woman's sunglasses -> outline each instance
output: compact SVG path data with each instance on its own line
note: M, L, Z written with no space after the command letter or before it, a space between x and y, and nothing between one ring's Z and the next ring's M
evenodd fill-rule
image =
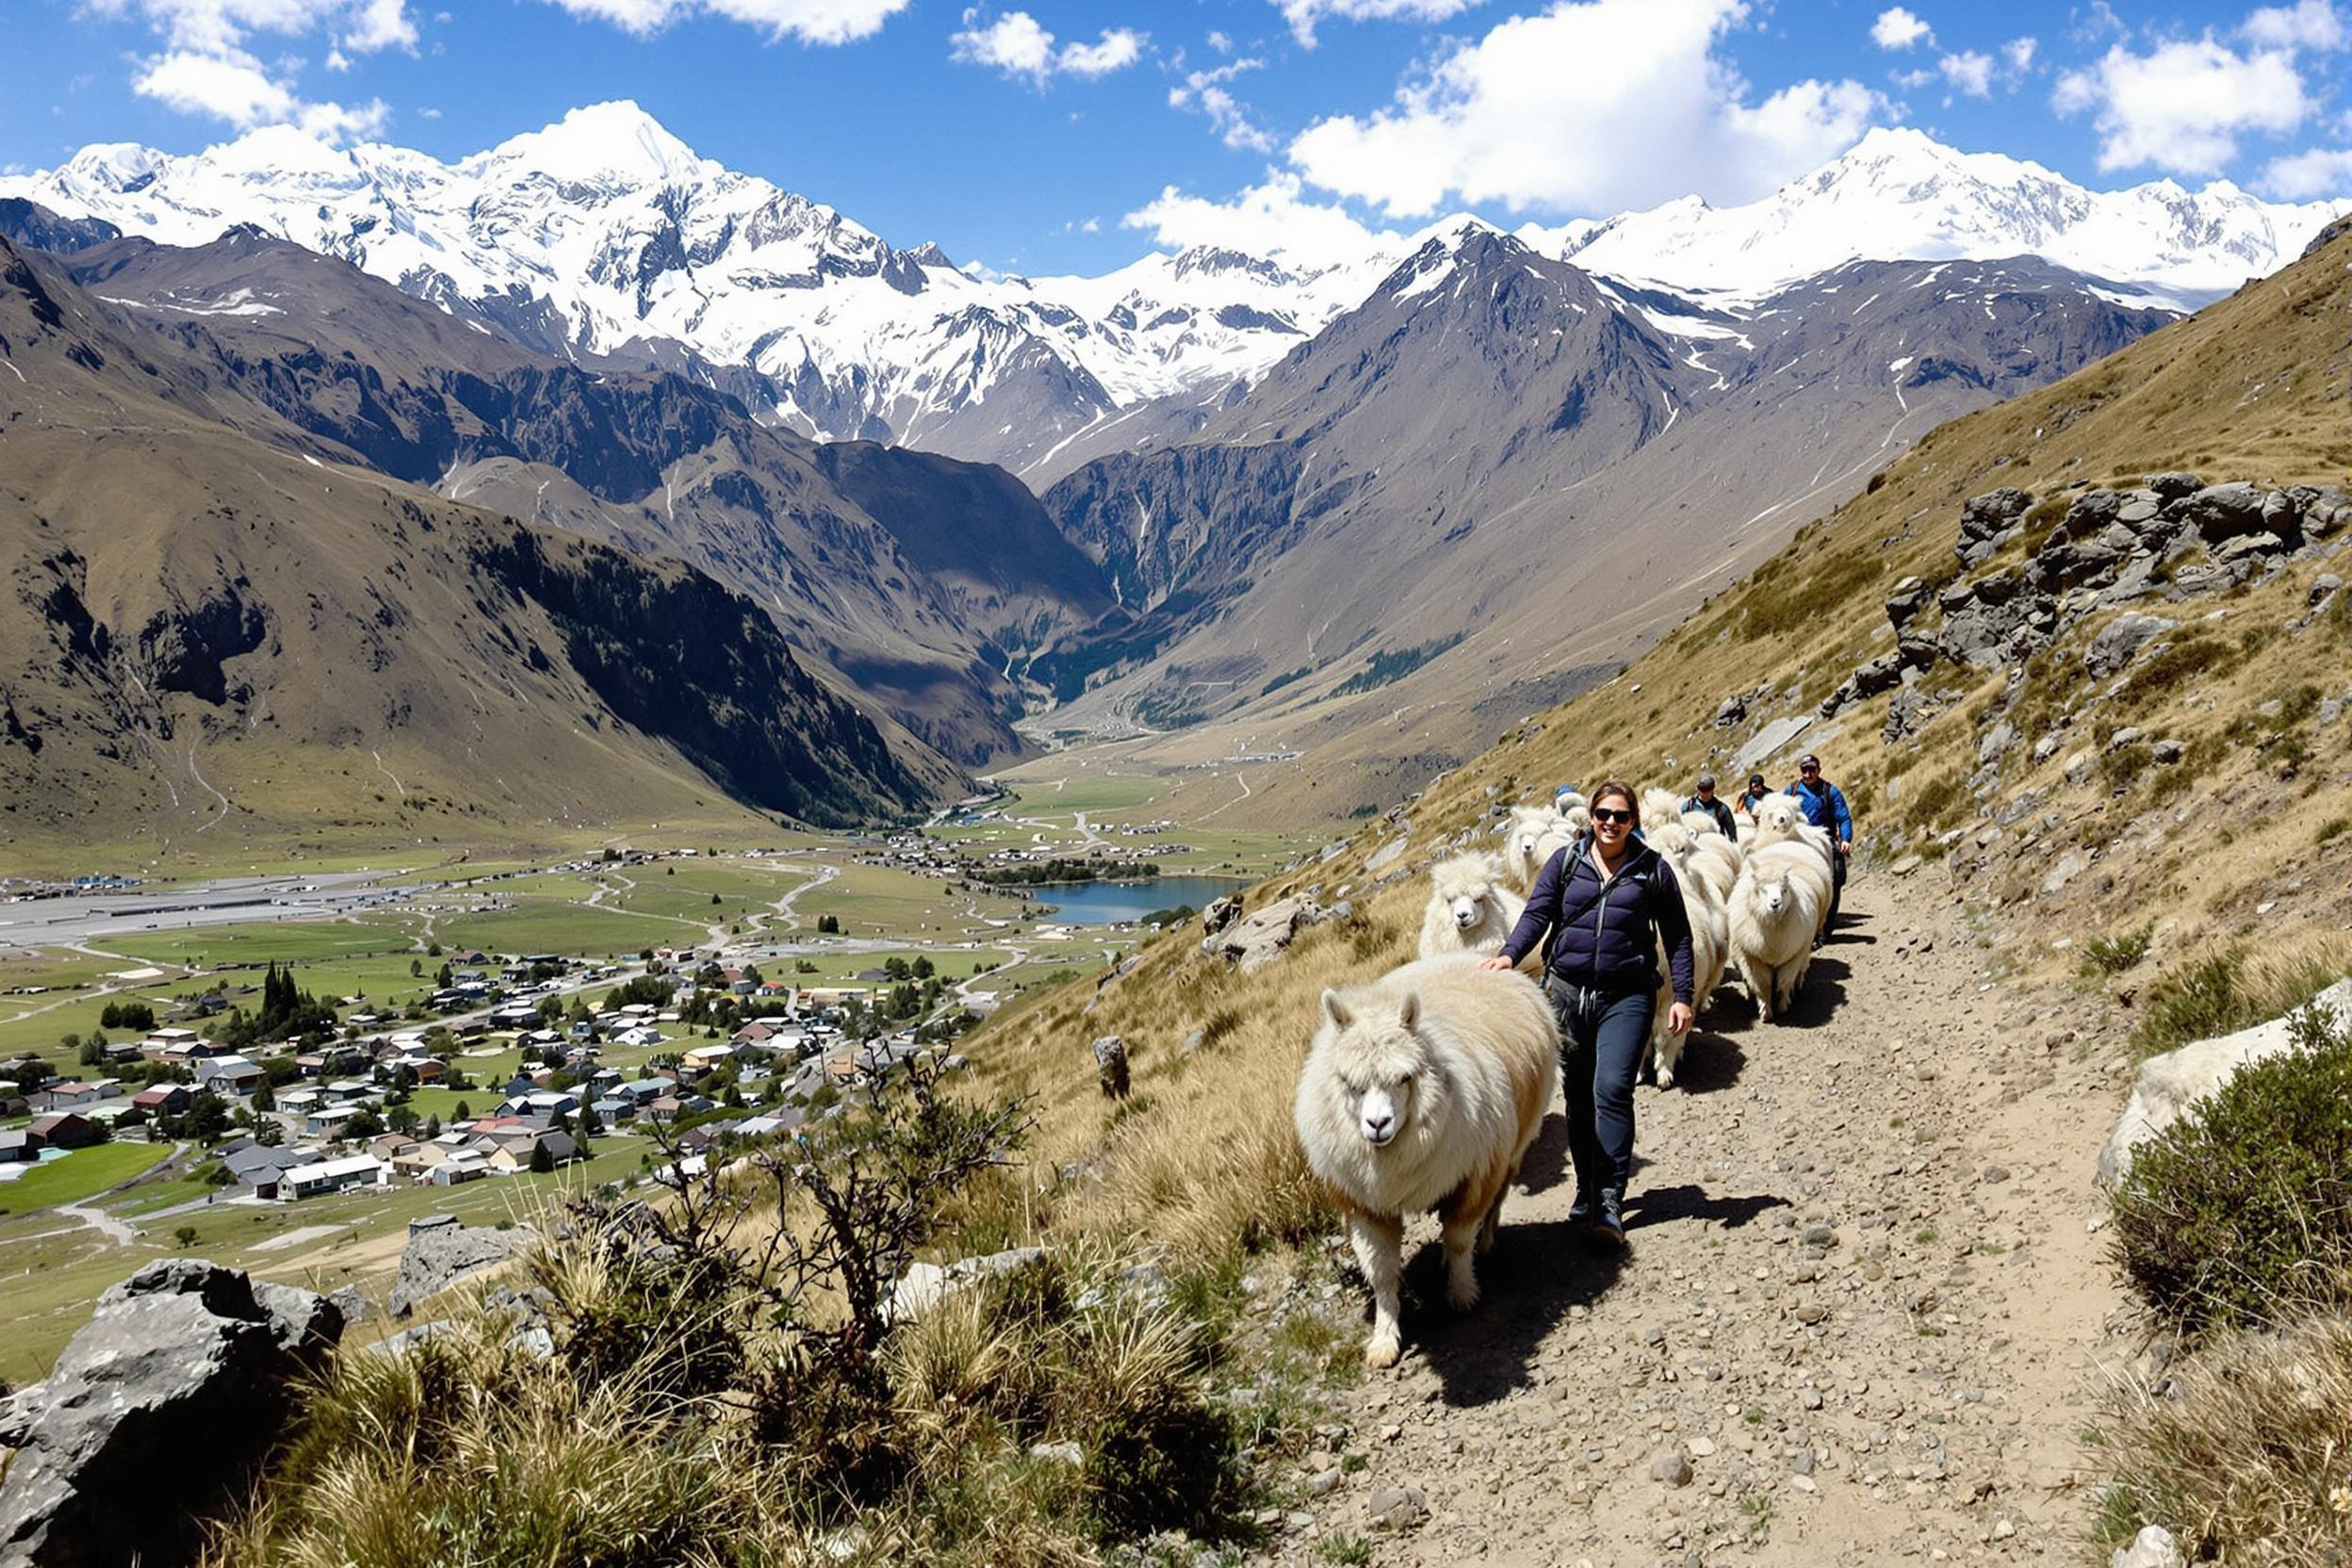
M1630 810L1622 810L1604 808L1592 808L1590 814L1594 823L1609 824L1631 824L1635 819L1635 813Z

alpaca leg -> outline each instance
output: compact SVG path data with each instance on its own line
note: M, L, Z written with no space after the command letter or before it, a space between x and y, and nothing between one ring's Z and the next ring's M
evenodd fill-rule
M1671 1089L1674 1083L1674 1070L1678 1063L1682 1049L1684 1037L1671 1035L1661 1022L1654 1033L1653 1046L1656 1055L1656 1074L1658 1087L1662 1090Z
M1474 1259L1477 1242L1486 1228L1486 1216L1499 1207L1499 1194L1494 1203L1487 1205L1484 1213L1464 1206L1464 1210L1446 1218L1441 1234L1448 1270L1448 1304L1458 1312L1466 1312L1478 1306L1479 1296Z
M1509 1177L1497 1190L1494 1200L1478 1229L1475 1250L1481 1255L1492 1248L1497 1233L1501 1211L1511 1184L1518 1180L1518 1168L1515 1163Z
M1358 1212L1350 1215L1350 1238L1358 1261L1371 1285L1374 1298L1374 1324L1364 1353L1366 1365L1379 1369L1395 1365L1401 1354L1400 1306L1402 1220L1399 1217L1369 1215Z

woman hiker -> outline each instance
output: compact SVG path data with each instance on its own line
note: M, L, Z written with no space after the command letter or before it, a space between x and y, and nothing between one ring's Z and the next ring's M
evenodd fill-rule
M1544 988L1560 1022L1570 1150L1577 1182L1571 1220L1591 1226L1593 1237L1614 1247L1625 1244L1622 1206L1632 1169L1635 1131L1633 1090L1654 1019L1660 946L1667 956L1673 995L1667 1028L1677 1037L1691 1027L1694 972L1692 941L1683 901L1671 865L1637 838L1640 807L1630 785L1610 779L1591 796L1591 832L1552 856L1539 873L1525 911L1500 951L1481 962L1487 970L1507 970L1544 941Z

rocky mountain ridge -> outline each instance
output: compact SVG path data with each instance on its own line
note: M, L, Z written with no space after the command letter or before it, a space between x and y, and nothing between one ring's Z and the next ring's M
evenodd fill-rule
M1045 494L1054 519L1110 576L1125 614L1038 662L1066 703L1052 723L1118 734L1213 719L1254 723L1308 748L1348 727L1342 714L1427 705L1433 725L1467 727L1461 694L1491 706L1558 700L1557 682L1622 655L1743 563L1758 562L1809 512L1840 499L1940 420L2090 364L2173 318L2162 309L2118 303L2106 286L2037 262L1851 263L1750 307L1692 313L1674 299L1598 279L1479 224L1465 224L1399 264L1367 300L1279 366L1190 441L1084 464Z
M585 368L479 331L339 261L248 230L193 249L122 238L75 251L63 266L96 297L208 368L213 418L238 396L267 413L246 421L266 439L284 433L270 415L312 437L307 449L649 556L684 560L764 605L792 640L887 729L898 727L961 766L1019 748L1005 720L1025 699L1004 668L1019 652L1093 621L1107 602L1095 569L1057 533L1029 493L1004 471L872 443L828 449L753 419L729 394L677 373Z
M53 171L0 179L0 194L173 245L204 244L238 222L344 259L438 306L550 355L673 368L726 387L763 417L808 435L919 446L1053 478L1068 443L1088 441L1093 456L1165 424L1165 403L1215 408L1369 293L1395 264L1456 220L1408 237L1367 233L1362 253L1340 260L1250 255L1213 246L1152 253L1101 277L984 278L956 268L935 244L898 249L834 209L700 157L633 103L597 104L451 164L390 145L331 148L286 127L266 128L192 155L120 143L90 146ZM1530 248L1586 269L1716 301L1751 301L1854 259L1994 259L2026 253L2192 305L2277 265L2349 202L2266 204L2224 183L2193 193L2167 183L2094 193L2027 162L1955 152L1908 129L1883 129L1762 203L1719 212L1690 199L1642 212L1521 232Z
M416 841L694 815L715 822L740 808L839 825L906 815L961 787L960 776L927 753L894 754L874 724L808 674L767 613L703 574L464 506L336 460L334 450L222 385L219 372L78 289L52 259L0 242L0 524L17 565L0 602L0 776L8 781L0 834L17 865L142 833L159 852L204 833L207 844Z

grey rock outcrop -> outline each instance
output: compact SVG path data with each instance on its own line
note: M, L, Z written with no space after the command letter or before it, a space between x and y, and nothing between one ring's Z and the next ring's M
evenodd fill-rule
M2176 629L2175 623L2144 613L2129 612L2116 617L2096 635L2082 656L2085 669L2094 678L2104 678L2125 669L2150 640Z
M2099 1183L2112 1189L2125 1178L2137 1149L2170 1127L2190 1105L2219 1089L2245 1066L2288 1052L2295 1046L2290 1020L2282 1017L2225 1036L2198 1041L2149 1058L2142 1067L2128 1103L2098 1162ZM2345 979L2323 990L2311 1004L2330 1014L2339 1025L2352 1021L2352 979Z
M1107 1098L1121 1100L1127 1098L1131 1089L1131 1074L1127 1049L1122 1037L1115 1034L1095 1038L1092 1042L1092 1054L1098 1070L1098 1083L1102 1092Z
M0 1495L0 1560L15 1568L95 1568L135 1561L166 1565L193 1560L204 1522L235 1503L295 1412L296 1380L320 1367L343 1332L343 1315L326 1298L288 1287L255 1283L243 1272L194 1258L153 1262L101 1297L91 1321L70 1343L48 1379L0 1403L0 1446L15 1448Z
M979 1256L968 1257L944 1266L920 1261L909 1265L893 1286L886 1315L892 1321L905 1321L916 1317L951 1295L976 1282L1041 1264L1047 1255L1043 1247L1024 1247Z
M1214 899L1202 911L1201 920L1204 938L1211 938L1224 930L1242 915L1243 906L1241 897L1233 893Z
M2033 503L2033 498L2026 490L2005 487L1967 498L1963 505L1960 541L1955 549L1964 564L1976 565L1990 558L2015 532L2020 519Z
M2141 1528L2129 1545L2116 1548L2110 1557L2109 1568L2184 1568L2185 1559L2173 1534L2162 1526L2150 1525Z
M1325 910L1312 898L1302 894L1280 900L1238 921L1203 942L1203 955L1221 958L1246 972L1276 961L1286 952L1298 932L1334 917L1336 910Z
M528 1246L531 1238L527 1231L465 1226L452 1215L434 1215L412 1220L388 1307L393 1317L407 1317L417 1304L470 1275L507 1262Z

